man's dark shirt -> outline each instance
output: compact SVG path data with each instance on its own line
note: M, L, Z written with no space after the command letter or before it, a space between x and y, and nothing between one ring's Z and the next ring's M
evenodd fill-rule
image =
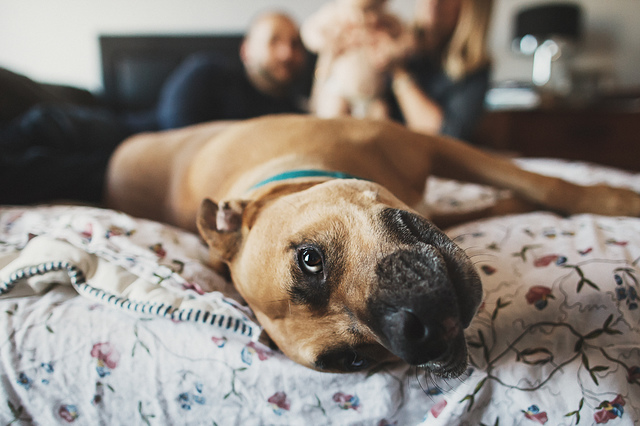
M286 113L303 113L293 97L276 98L258 91L250 82L244 69L236 69L225 64L223 59L214 54L196 54L185 61L172 75L163 87L157 110L159 129L177 128L192 124L215 120L230 120L245 119L269 114Z

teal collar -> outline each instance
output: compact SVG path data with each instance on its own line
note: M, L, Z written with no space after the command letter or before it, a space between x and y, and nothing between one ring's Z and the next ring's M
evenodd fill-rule
M269 183L298 178L309 177L327 177L335 179L362 179L346 173L329 171L310 169L307 170L294 170L281 173L266 179L252 186L251 189L256 189Z

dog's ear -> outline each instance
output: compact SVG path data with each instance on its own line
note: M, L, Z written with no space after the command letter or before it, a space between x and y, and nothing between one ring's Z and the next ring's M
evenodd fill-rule
M201 204L197 218L197 226L201 235L209 247L211 258L211 263L215 270L221 273L225 274L226 270L224 264L232 259L236 253L242 238L243 213L249 201L240 200L224 201L217 204L209 199L205 199Z

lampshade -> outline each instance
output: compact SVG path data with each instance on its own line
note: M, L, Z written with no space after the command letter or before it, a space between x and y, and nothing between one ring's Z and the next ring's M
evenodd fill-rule
M571 3L549 3L541 5L526 8L518 12L516 20L514 39L519 39L527 35L531 35L535 37L539 40L545 40L555 36L577 41L581 35L581 9L579 5Z
M552 74L552 62L556 61L562 54L572 50L572 45L576 45L581 36L581 9L579 5L572 3L545 3L540 5L530 7L520 10L516 15L514 35L512 46L514 50L527 55L533 55L533 61L532 82L538 86L544 86L550 81Z

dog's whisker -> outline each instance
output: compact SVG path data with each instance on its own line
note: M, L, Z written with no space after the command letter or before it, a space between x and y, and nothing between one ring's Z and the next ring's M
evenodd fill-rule
M462 249L466 254L469 251L477 249L478 250L483 250L485 249L479 246L468 246L470 247L462 248Z
M266 303L281 303L286 301L290 303L290 299L286 298L282 299L278 299L269 301Z
M489 252L480 252L473 254L467 256L470 258L474 258L480 256L487 256L492 257L496 257L498 256L494 254Z
M499 257L494 254L488 253L478 253L480 254L476 254L468 256L471 261L476 261L474 262L481 261L490 261L494 260L498 258Z
M472 255L468 256L474 266L480 263L485 262L499 258L498 257L498 256L492 253L479 253Z
M497 256L493 254L487 253L480 253L482 254L478 254L470 256L469 255L469 259L474 262L485 261L490 261L498 258L497 257Z
M286 302L288 304L289 312L291 315L292 313L292 306L291 301L289 298L285 298L283 299L278 299L267 302L268 303L272 304L277 303L282 303Z
M416 366L415 374L415 378L424 394L428 396L432 401L434 398L434 396L444 394L448 392L452 388L446 380L447 379L443 379L446 387L442 386L438 381L435 375L431 371L424 369L420 369ZM420 379L421 377L425 377L425 384L422 383ZM418 373L420 372L424 373L422 376Z
M474 266L485 263L485 261L481 260L479 260L475 262L472 262L473 267Z
M415 377L418 384L423 393L429 397L430 399L434 399L433 398L428 389L428 385L425 389L420 379L420 376L419 371L420 371L419 367L415 367L414 371L415 373ZM425 371L425 376L427 383L428 381L428 372Z
M445 388L438 383L436 378L432 375L431 377L434 390L435 389L440 393L446 393L446 392ZM444 380L443 378L444 383L448 385L446 386L449 387L448 383L445 378Z

